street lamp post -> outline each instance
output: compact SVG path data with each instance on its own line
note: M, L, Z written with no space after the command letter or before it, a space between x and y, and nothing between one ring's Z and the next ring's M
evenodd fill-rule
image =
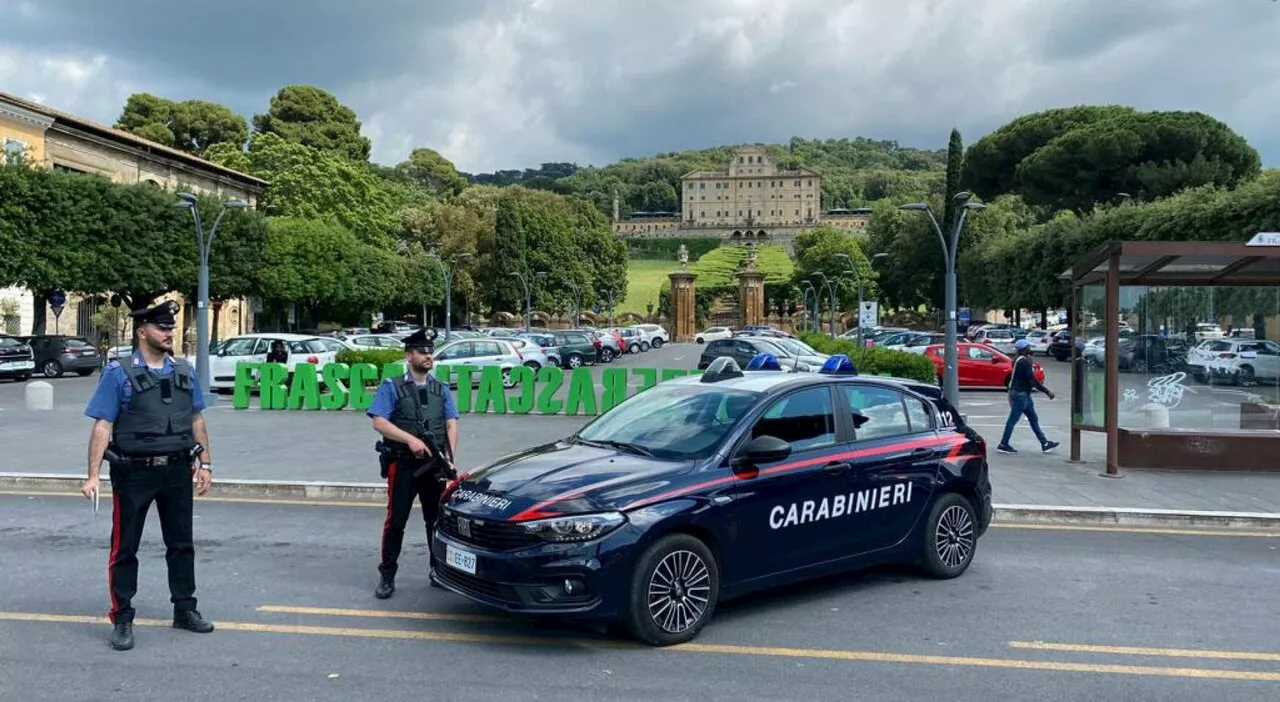
M452 260L452 267L445 267L443 262L436 253L432 252L427 254L439 262L444 273L445 280L446 331L445 340L451 339L451 321L452 311L451 306L453 281L456 275L456 271L458 266L462 260L471 256L471 254L465 252L457 254Z
M958 239L968 211L986 209L986 204L968 202L973 193L965 191L956 194L953 199L963 205L950 234L949 242L944 235L936 218L926 203L914 203L902 205L900 209L911 211L923 211L928 217L943 249L946 270L944 311L945 319L945 347L944 394L954 409L959 407L957 355L956 263Z
M204 232L198 205L199 201L196 195L186 192L180 192L176 195L181 201L178 206L187 208L192 212L196 228L199 258L197 304L197 368L199 384L204 391L208 392L210 381L209 356L209 321L208 317L209 297L209 257L213 241L222 218L229 209L244 209L248 207L247 203L237 200L228 201L224 203L207 237Z
M575 307L574 328L578 328L580 324L580 318L582 299L581 287L572 281L567 281L567 284L574 293L575 297Z
M531 289L527 279L520 271L515 271L510 274L519 278L522 282L524 286L526 300L525 321L525 332L531 332ZM544 277L547 275L545 271L538 271L534 274L539 277Z
M808 280L802 280L802 291L806 308L808 308L809 302L809 293L814 291L815 301L816 302L817 294L812 285ZM809 326L812 330L812 314L806 310L806 326Z
M815 275L821 277L822 281L822 288L829 293L830 305L829 333L834 339L835 335L835 318L837 305L835 291L833 285L833 281L829 280L824 272L816 272ZM820 318L817 323L820 324Z

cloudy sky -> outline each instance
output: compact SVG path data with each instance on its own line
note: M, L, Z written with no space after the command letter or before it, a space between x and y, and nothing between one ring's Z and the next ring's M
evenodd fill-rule
M620 157L744 142L864 136L928 148L944 148L952 125L970 142L1021 113L1082 103L1124 103L1143 109L1198 109L1223 120L1255 145L1267 166L1280 166L1280 3L1275 0L361 0L229 0L185 6L168 0L0 0L0 89L111 124L130 92L147 91L173 99L201 98L220 102L247 116L264 111L277 88L294 82L321 85L358 112L378 162L397 163L415 146L432 146L469 173L534 166L549 160L604 164Z

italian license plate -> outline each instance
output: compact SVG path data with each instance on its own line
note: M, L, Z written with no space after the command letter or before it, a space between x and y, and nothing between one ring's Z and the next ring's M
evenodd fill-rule
M472 575L476 575L476 566L477 560L476 555L456 548L451 545L446 545L446 564L456 569Z
M0 369L9 370L19 370L34 369L34 361L11 361L0 363Z

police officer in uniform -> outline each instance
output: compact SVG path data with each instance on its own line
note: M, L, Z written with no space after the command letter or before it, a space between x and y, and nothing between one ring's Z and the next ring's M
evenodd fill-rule
M386 378L380 385L367 412L372 419L373 429L384 438L378 442L383 477L388 481L388 502L381 543L380 581L375 591L376 598L385 599L393 595L405 528L416 496L421 504L429 545L442 492L448 480L454 476L452 457L456 455L458 414L449 386L432 376L435 331L420 330L404 339L406 372L402 378Z
M104 457L109 461L113 498L113 515L108 581L113 629L110 645L117 650L130 650L134 644L132 599L137 591L137 553L150 505L155 502L165 545L174 627L204 634L215 628L196 610L193 532L193 475L196 493L204 496L211 483L212 468L204 411L205 401L192 368L186 361L171 357L177 304L168 302L131 313L135 321L134 353L130 359L108 363L84 414L95 420L90 435L88 474L81 491L89 499L100 489L100 467Z

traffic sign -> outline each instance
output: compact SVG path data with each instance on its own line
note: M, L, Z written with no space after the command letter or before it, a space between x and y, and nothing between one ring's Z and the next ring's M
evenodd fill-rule
M47 299L48 303L53 307L58 308L64 307L66 303L66 292L60 289L57 289L50 292Z
M1247 246L1280 246L1280 232L1259 232L1246 243Z
M859 316L859 327L864 329L878 325L878 303L874 301L864 301Z

